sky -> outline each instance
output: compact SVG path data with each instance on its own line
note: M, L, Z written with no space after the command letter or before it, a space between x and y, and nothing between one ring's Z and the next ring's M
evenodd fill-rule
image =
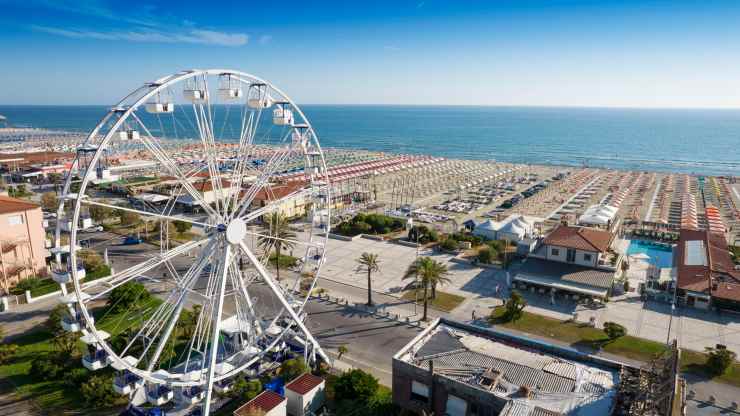
M230 68L264 77L302 104L393 104L651 107L740 108L740 1L700 0L585 1L473 0L276 1L130 1L0 0L0 104L112 104L141 84L187 68Z

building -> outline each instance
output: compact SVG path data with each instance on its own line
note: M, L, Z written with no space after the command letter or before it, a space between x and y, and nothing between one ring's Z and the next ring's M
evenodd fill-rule
M431 324L393 357L393 402L402 408L415 413L456 416L565 416L670 415L675 394L681 383L677 373L678 353L675 343L671 353L651 367L638 368L566 348L498 331L440 318Z
M325 404L325 381L321 378L308 373L305 373L289 383L285 386L285 393L287 401L287 411L290 416L297 416L312 415L317 413Z
M45 261L46 255L42 210L39 205L23 200L4 196L0 196L0 256L0 270L3 290L6 295L19 280L38 275L46 275L47 270Z
M624 257L610 249L616 235L608 231L582 227L560 225L545 237L523 263L521 269L514 278L514 282L522 289L544 293L564 292L577 298L585 296L603 299L609 297L613 281L622 275L621 266Z
M674 250L674 265L676 269L677 281L677 289L676 296L679 304L702 309L713 307L720 309L740 310L740 270L735 269L724 234L687 229L681 229L678 243Z
M257 411L261 411L260 415L269 416L287 416L287 400L278 394L270 390L265 390L254 398L236 410L233 414L235 416L250 416Z
M275 201L282 200L279 206L272 212L277 212L287 218L301 217L305 215L308 207L308 200L305 193L296 193L304 187L304 183L295 183L291 184L273 184L262 187L256 194L252 202L252 206L254 209L263 207ZM290 195L295 193L292 197Z

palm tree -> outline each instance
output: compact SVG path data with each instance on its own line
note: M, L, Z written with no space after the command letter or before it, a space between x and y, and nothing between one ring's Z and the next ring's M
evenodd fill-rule
M403 277L404 279L411 278L418 278L422 285L423 289L423 316L422 320L426 321L428 319L427 315L428 305L428 289L431 287L436 292L436 286L450 282L447 266L440 262L429 257L421 257L409 266Z
M356 260L359 264L357 268L357 272L363 271L367 272L367 291L368 298L367 305L372 307L373 303L372 301L371 278L371 272L380 272L379 264L378 255L373 253L363 252L360 258Z
M265 231L266 235L259 237L258 244L269 256L270 251L275 250L276 281L280 281L280 267L281 251L284 249L289 249L294 246L294 242L290 241L296 237L295 233L290 229L288 220L285 216L278 212L273 212L267 218L265 225Z

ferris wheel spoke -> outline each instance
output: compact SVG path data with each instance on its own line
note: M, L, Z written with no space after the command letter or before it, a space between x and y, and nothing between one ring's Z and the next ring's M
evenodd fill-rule
M243 252L249 259L252 264L280 302L282 306L303 333L307 340L311 342L313 346L326 362L330 363L332 360L324 353L319 344L304 324L291 305L286 298L283 292L267 271L264 266L256 257L243 241L238 245Z
M186 217L174 216L164 214L155 212L147 211L104 203L92 200L88 198L81 198L81 203L88 205L92 205L111 208L117 210L135 213L145 217L151 217L163 220L180 221L208 228L213 228L215 225L197 221L191 219Z
M138 123L144 131L138 136L142 142L149 151L163 166L168 171L176 178L191 197L210 215L216 218L220 218L217 212L205 201L203 196L193 185L179 168L178 166L156 142L154 137L144 123L132 111L131 115Z
M273 200L261 207L239 216L244 222L249 223L261 217L266 214L268 214L280 209L286 202L295 199L299 199L303 197L311 196L315 191L310 188L302 188L287 195L277 200Z
M91 302L107 294L116 288L163 264L164 262L185 254L189 251L198 247L211 240L207 238L183 244L168 251L155 256L140 264L135 265L112 275L108 278L95 280L84 286L86 290L99 285L103 285L108 286L103 290L90 296L86 302Z
M265 166L262 171L257 180L249 189L244 196L234 208L232 214L239 208L239 212L235 217L241 217L252 202L260 190L262 190L272 177L277 170L293 151L292 146L287 146L281 151L276 151Z
M164 328L164 332L158 337L148 337L152 340L147 346L142 354L142 358L150 348L155 339L159 339L158 343L150 360L147 367L147 371L152 371L166 345L186 303L189 291L195 283L200 274L212 258L212 248L215 243L212 241L204 249L199 256L198 260L191 266L185 275L183 283L175 286L171 291L168 299L177 299L173 313L167 318L162 319L162 321L168 319L166 328Z
M223 262L220 271L223 273L217 281L217 290L218 294L216 300L216 305L213 316L213 328L211 334L212 336L210 344L207 382L205 404L203 414L208 415L210 411L210 403L213 390L214 377L218 351L218 342L220 334L220 322L222 317L224 297L227 279L227 275L232 254L231 244L227 244L225 249Z
M243 304L242 306L244 315L248 318L248 324L254 328L256 334L261 334L263 331L260 321L255 313L254 306L247 287L242 277L242 273L239 269L235 261L231 261L231 268L232 284L236 291L235 298L236 301L241 297ZM236 255L232 257L236 260ZM237 310L239 310L238 305L237 306Z

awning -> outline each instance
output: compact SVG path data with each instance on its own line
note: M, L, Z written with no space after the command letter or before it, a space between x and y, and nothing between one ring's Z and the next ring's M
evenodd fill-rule
M599 297L606 297L607 293L607 289L593 289L572 283L569 283L561 280L555 281L546 277L526 275L519 274L513 277L514 281L520 281L533 284L550 287L559 290L583 294L585 295Z

